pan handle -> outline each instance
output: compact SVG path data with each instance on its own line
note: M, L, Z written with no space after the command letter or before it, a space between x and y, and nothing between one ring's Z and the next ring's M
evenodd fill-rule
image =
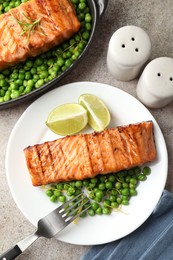
M98 12L100 17L103 15L107 7L108 1L109 0L97 0L95 1L97 8Z

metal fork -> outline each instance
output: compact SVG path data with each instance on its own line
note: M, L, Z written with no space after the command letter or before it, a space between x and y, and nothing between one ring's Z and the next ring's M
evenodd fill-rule
M7 251L0 256L0 260L10 260L14 259L19 255L35 241L40 237L52 238L56 235L83 213L92 206L91 205L86 205L89 202L89 199L82 193L79 194L72 199L66 202L41 219L38 222L38 227L36 231L35 232L19 242L17 244ZM83 208L85 204L86 208Z

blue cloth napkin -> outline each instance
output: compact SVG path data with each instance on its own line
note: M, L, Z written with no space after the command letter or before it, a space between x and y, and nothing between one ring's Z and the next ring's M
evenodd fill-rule
M173 260L173 194L165 190L162 195L161 199L151 215L137 230L125 237L121 239L107 244L92 246L86 254L82 258L82 260L157 260Z

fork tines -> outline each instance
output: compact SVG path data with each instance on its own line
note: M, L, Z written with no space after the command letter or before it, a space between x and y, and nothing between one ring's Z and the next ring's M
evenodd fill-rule
M83 194L85 193L81 193L79 194L70 200L66 202L60 206L58 208L59 213L64 220L67 224L71 223L71 222L82 214L90 208L91 207L90 203L87 207L83 207L88 203L90 202L88 198Z

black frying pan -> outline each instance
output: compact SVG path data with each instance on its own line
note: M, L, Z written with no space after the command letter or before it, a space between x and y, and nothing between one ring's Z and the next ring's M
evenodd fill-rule
M74 68L76 64L78 64L84 56L86 53L90 45L94 35L98 23L100 18L103 14L106 9L108 1L109 0L87 0L90 10L92 17L92 29L91 33L90 38L84 50L77 60L65 71L51 81L45 84L41 87L39 89L33 90L33 91L29 93L12 100L7 101L0 104L0 110L3 109L8 108L21 103L32 98L37 97L52 89L56 84L59 81Z

